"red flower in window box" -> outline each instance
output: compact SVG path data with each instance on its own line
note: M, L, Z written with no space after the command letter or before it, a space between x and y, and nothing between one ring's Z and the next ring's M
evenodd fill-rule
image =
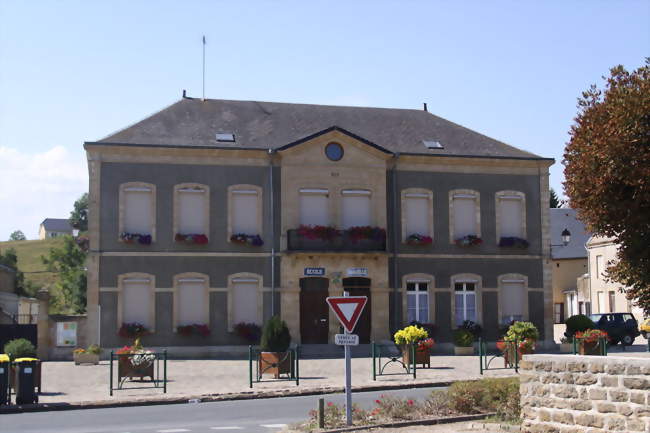
M201 245L208 244L209 240L207 236L203 234L185 234L177 233L175 236L175 241L180 242L191 243Z
M428 245L432 244L432 239L430 236L426 236L418 234L412 234L406 239L406 243L409 245Z

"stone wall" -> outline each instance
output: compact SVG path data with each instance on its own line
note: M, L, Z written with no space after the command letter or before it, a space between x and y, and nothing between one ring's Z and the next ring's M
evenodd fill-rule
M650 358L582 356L566 355L525 355L520 365L521 378L522 432L545 433L602 433L614 431L629 432L650 432Z

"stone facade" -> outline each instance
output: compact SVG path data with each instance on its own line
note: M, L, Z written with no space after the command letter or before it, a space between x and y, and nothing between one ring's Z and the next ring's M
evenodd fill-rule
M650 358L613 357L554 355L525 355L520 366L521 378L522 432L541 433L596 433L616 431L629 432L650 432Z

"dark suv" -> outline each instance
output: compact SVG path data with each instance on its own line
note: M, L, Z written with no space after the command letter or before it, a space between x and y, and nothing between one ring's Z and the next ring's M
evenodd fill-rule
M610 338L610 344L616 344L619 342L627 346L632 345L636 337L640 334L637 321L631 313L603 313L601 314L593 314L589 316L596 325L596 328L607 332Z

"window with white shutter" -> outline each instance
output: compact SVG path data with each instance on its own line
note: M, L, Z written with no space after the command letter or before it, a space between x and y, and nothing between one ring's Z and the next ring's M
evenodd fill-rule
M501 191L496 193L497 231L497 243L502 238L515 238L526 239L525 206L525 195L517 191Z
M232 324L245 323L253 323L260 324L260 319L258 315L258 306L257 295L259 284L259 280L252 278L233 278L231 290L232 298Z
M122 226L121 231L129 233L149 235L153 234L154 216L154 204L153 189L148 186L130 186L126 185L121 189L122 199Z
M406 194L404 198L404 209L406 213L405 218L406 226L405 237L415 234L426 236L431 236L429 219L430 199L428 194Z
M477 225L477 219L476 215L477 211L477 207L476 196L468 194L455 194L452 202L453 210L453 229L454 239L458 239L470 235L479 235Z
M124 278L122 281L122 323L138 323L143 324L146 328L151 328L153 324L150 321L150 313L152 297L151 292L151 280L148 278Z
M325 226L330 225L329 216L329 207L328 205L329 197L327 189L302 189L299 191L300 195L300 224L303 225L318 226L316 225Z
M203 278L184 278L182 277L177 280L176 292L176 298L178 302L177 311L178 317L177 322L177 326L183 326L195 324L206 324L205 310L206 292L207 281Z
M524 280L514 280L501 280L501 291L500 295L501 299L501 323L509 323L513 321L520 321L524 319L525 303L527 300L527 294Z
M201 186L186 186L176 188L176 198L177 202L176 206L177 224L176 232L183 234L203 234L208 235L208 208L209 204L207 187Z
M250 189L234 189L231 195L231 203L232 207L231 211L232 233L237 234L241 233L249 235L253 235L260 234L259 219L259 211L258 207L260 203L258 190Z
M342 190L342 228L346 229L357 226L371 226L371 193L367 190Z

